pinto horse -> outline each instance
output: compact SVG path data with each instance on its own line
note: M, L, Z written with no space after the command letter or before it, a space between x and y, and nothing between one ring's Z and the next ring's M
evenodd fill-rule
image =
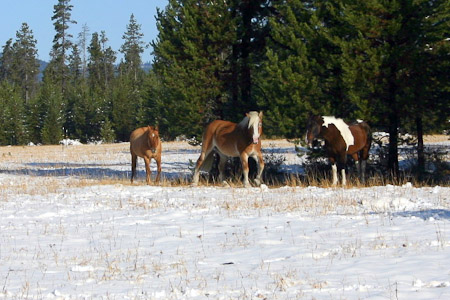
M358 175L363 183L365 183L365 176L366 162L369 156L369 152L371 145L370 127L367 123L359 120L355 123L349 125L341 119L333 117L316 115L309 118L307 125L306 141L310 147L314 139L321 138L325 140L325 147L329 160L332 164L333 186L338 183L337 173L338 169L341 170L342 178L342 185L346 184L345 166L347 159L347 155L351 155L357 164Z
M248 176L249 170L248 161L249 157L253 157L257 162L257 175L254 182L257 186L261 185L261 177L264 167L264 163L261 151L261 142L260 137L262 133L262 112L251 111L247 113L241 122L237 124L232 122L221 120L215 120L207 126L202 138L202 148L200 156L197 161L194 172L192 185L197 185L199 180L199 171L205 165L209 164L204 162L212 161L214 151L218 153L219 157L219 179L224 185L228 185L224 179L224 170L227 157L240 157L244 177L243 182L245 188L250 186ZM202 170L208 169L206 166Z
M159 129L152 126L148 126L146 127L138 128L131 133L130 138L130 150L132 158L132 170L131 183L133 183L134 178L136 174L137 156L144 158L145 163L146 173L146 180L147 184L150 184L151 178L150 162L152 158L156 161L157 165L157 173L156 182L160 181L161 167L161 159L162 145L161 141L159 137Z

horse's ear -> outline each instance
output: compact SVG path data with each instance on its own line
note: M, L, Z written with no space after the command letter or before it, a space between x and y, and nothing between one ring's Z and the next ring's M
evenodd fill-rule
M264 112L260 111L259 116L260 120L261 119L263 118L263 113Z
M157 125L159 124L155 125L155 130L158 131L159 131L159 125Z
M245 113L245 116L249 118L249 113Z

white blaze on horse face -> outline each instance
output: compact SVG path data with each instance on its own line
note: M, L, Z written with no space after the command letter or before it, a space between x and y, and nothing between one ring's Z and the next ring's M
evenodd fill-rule
M253 143L256 144L259 142L260 133L259 132L259 127L260 119L258 114L259 113L251 111L253 112L248 113L249 123L248 121L248 126L249 130L252 126L253 130L253 134L252 139L253 137Z
M323 116L323 122L324 120L323 126L328 127L329 123L335 125L337 129L340 133L346 144L346 151L352 145L354 145L354 138L350 130L348 125L341 119L330 116Z

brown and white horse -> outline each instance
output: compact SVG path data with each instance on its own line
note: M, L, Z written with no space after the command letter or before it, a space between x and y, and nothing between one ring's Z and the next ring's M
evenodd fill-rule
M240 157L244 177L243 181L245 188L250 186L248 176L249 170L248 161L249 157L253 157L257 162L257 175L254 182L257 186L261 185L261 177L264 167L263 157L261 151L261 141L260 137L262 133L262 112L250 111L239 124L222 120L215 120L207 126L203 136L201 153L195 167L192 184L197 186L199 179L199 172L203 165L208 165L204 162L212 159L213 151L217 152L219 156L219 179L224 185L228 185L224 180L224 170L227 157Z
M325 140L325 147L329 160L332 165L333 185L336 185L338 181L337 174L338 169L341 170L342 178L342 184L346 185L345 166L347 159L347 155L351 155L355 161L357 165L358 174L360 178L361 182L365 183L365 176L366 162L369 156L369 152L371 145L370 127L367 123L359 120L355 123L349 125L341 119L333 117L316 115L309 118L307 125L306 141L309 147L316 138L321 138Z
M130 150L132 158L132 170L131 183L133 183L134 178L136 175L136 170L137 158L138 156L143 158L145 162L146 174L146 180L147 184L150 184L151 178L150 162L152 158L156 161L157 165L157 173L156 182L160 181L161 167L161 159L162 145L161 141L159 137L159 129L152 126L148 126L146 127L138 128L131 133L130 138Z

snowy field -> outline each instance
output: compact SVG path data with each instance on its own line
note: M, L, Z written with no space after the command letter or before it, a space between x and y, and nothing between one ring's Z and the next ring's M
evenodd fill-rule
M189 162L197 159L200 149L180 142L163 144L163 185L146 186L142 159L138 163L139 172L137 183L130 185L130 157L127 144L17 147L0 147L0 299L450 299L450 186L415 187L408 183L401 186L378 186L366 188L272 187L251 188L207 186L191 187L186 183L190 175ZM301 159L296 156L293 145L282 141L275 142L265 141L263 147L284 155L287 159L283 168L291 172L301 171ZM176 178L184 178L181 185L172 184Z

